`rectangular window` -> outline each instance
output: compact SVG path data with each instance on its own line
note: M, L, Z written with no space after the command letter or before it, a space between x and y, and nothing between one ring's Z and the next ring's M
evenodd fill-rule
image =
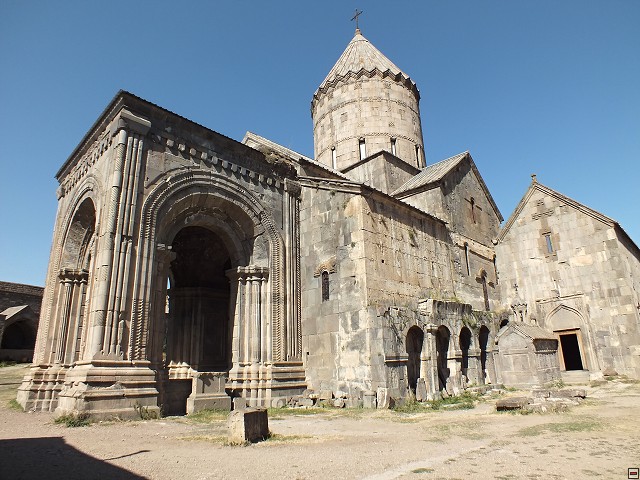
M335 147L332 147L331 151L332 157L332 167L333 169L337 169L337 156Z
M422 168L423 165L420 146L418 145L415 146L416 156L416 160L418 168Z
M366 156L366 154L365 139L363 138L359 140L359 148L360 160L364 159Z
M396 138L391 138L391 154L395 156L397 156L396 149Z
M548 233L544 234L544 235L547 252L548 254L554 253L554 247L552 242L551 233Z
M329 300L330 295L329 290L329 274L327 271L323 271L321 275L321 282L322 300L323 302Z

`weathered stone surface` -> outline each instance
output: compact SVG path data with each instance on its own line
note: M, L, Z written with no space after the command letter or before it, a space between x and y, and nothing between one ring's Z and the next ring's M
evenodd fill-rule
M330 390L321 390L318 397L319 400L332 400L333 398L333 392Z
M301 398L297 401L297 405L301 407L313 407L314 405L314 400L309 398Z
M585 389L577 389L564 389L553 392L551 396L563 398L579 398L583 399L587 397L587 393Z
M239 410L244 409L248 406L247 403L246 399L241 397L234 397L233 400L233 410Z
M363 392L363 408L376 408L379 404L377 403L376 396L376 392L375 392L368 390Z
M500 399L496 403L496 408L498 411L505 410L521 409L525 407L531 403L531 399L527 397L508 397L510 398Z
M618 374L618 372L612 367L606 367L602 372L604 376L610 376L610 377L619 375Z
M427 390L425 381L422 377L417 380L415 396L417 401L422 402L428 400L428 397Z
M340 398L337 398L333 400L333 406L337 408L344 408L346 404L344 399Z
M228 427L228 441L233 444L241 444L247 442L255 442L266 439L269 435L268 419L267 410L263 408L248 408L235 410L230 413L227 423Z
M376 404L378 409L386 409L390 408L390 398L389 393L387 388L380 387L377 390L375 399L376 401L374 403L372 398L368 403L366 398L367 396L365 391L365 397L363 397L365 408L376 408ZM366 406L368 405L373 405L370 407ZM373 397L371 394L369 397Z

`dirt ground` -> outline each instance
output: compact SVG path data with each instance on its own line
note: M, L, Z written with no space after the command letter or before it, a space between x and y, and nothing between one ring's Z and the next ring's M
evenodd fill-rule
M136 479L310 479L314 478L386 480L395 479L583 479L587 478L626 479L629 467L640 467L640 452L638 426L640 419L640 383L617 379L596 387L587 387L588 399L565 414L527 414L495 413L495 401L480 402L471 410L400 413L392 411L330 410L314 415L270 412L269 426L274 435L267 441L247 446L230 446L225 443L225 417L219 413L195 418L173 417L156 420L102 422L76 428L54 423L52 413L23 413L12 405L17 384L28 366L0 367L0 479ZM516 396L524 392L508 392Z

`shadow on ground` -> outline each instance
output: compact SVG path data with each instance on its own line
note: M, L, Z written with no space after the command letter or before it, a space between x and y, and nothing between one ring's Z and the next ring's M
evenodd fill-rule
M51 480L77 478L90 479L121 479L132 480L145 478L96 458L90 456L69 445L61 437L46 437L42 438L35 438L0 440L0 479L44 479ZM129 455L134 455L143 452L136 452Z

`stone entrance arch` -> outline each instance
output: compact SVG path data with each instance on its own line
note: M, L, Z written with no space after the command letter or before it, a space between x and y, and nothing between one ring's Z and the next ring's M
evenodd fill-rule
M423 348L424 336L424 332L418 326L412 326L407 333L406 342L406 351L408 356L407 363L407 376L409 389L415 394L418 380L421 375L421 353Z
M561 370L565 371L586 370L593 370L595 367L595 358L590 347L590 336L587 325L579 311L565 305L560 305L552 310L545 321L545 326L555 334L559 341L558 350L558 354Z
M123 92L119 94L57 174L59 207L33 367L21 385L18 400L25 409L56 410L60 414L88 410L93 416L135 416L139 406L156 413L164 403L168 380L182 381L183 399L188 392L187 409L212 406L198 401L220 397L228 407L232 396L245 398L250 405L270 406L283 403L306 387L301 351L300 302L300 187L294 167Z

